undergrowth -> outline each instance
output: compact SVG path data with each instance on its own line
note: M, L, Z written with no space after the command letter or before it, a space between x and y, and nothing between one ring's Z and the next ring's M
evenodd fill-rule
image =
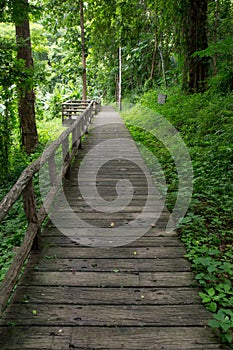
M203 94L183 95L179 90L167 90L168 98L164 106L157 103L158 91L151 91L145 94L137 105L123 112L122 114L135 141L142 144L156 156L165 174L167 190L166 204L171 211L175 203L179 184L175 164L167 149L153 134L158 114L163 115L176 129L182 137L189 151L194 172L193 193L190 205L186 215L178 227L178 233L186 247L186 257L191 261L195 277L202 289L200 296L207 309L213 313L213 318L209 322L210 327L220 330L223 341L227 343L233 350L233 290L232 286L233 278L233 218L232 213L233 189L232 185L233 167L232 137L233 133L233 95L222 96L210 91ZM153 175L153 164L148 163Z
M22 198L20 197L13 206L8 214L1 223L0 236L0 282L2 281L10 265L15 254L23 239L27 226L27 221L24 212ZM15 151L12 159L11 160L11 167L9 173L0 184L0 200L5 196L17 180L23 170L34 160L40 156L48 143L50 143L58 137L65 129L61 126L61 119L54 119L52 120L41 120L37 122L38 131L40 144L35 153L29 156L17 145L15 145ZM37 199L39 196L38 176L35 175L35 183L34 181Z

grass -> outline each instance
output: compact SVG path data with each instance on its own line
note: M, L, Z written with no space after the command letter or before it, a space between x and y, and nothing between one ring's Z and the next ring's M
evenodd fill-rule
M233 290L232 286L233 278L233 218L232 214L233 194L232 180L233 176L233 143L232 139L233 131L233 94L222 96L210 91L204 94L184 95L178 90L167 90L168 98L166 104L160 106L157 102L158 91L150 91L143 96L138 104L130 109L123 111L122 115L135 141L147 148L152 155L157 158L163 170L167 186L166 206L172 211L177 198L179 186L176 165L168 147L155 136L158 128L158 121L160 114L170 122L182 138L188 150L192 162L194 177L192 198L186 215L178 226L178 232L187 249L186 257L191 261L195 277L202 289L200 296L204 305L214 314L208 325L221 331L222 341L227 343L233 350ZM156 172L155 165L147 155L146 160L151 169L152 175Z

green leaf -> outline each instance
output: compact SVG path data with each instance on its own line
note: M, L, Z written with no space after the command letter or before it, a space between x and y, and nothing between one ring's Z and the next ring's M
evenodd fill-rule
M217 320L213 319L209 321L208 324L210 327L215 328L219 328L220 326L220 324Z
M217 304L215 302L211 302L208 306L208 309L212 312L216 312L217 308Z
M228 343L231 344L233 340L233 335L231 334L225 334L224 336Z
M209 295L209 296L213 297L215 295L215 291L213 287L212 287L207 290L207 291Z

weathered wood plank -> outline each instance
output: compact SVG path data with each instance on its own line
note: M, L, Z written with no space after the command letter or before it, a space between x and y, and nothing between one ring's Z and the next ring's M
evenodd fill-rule
M101 304L104 305L162 305L171 305L169 304L177 305L181 304L185 305L190 304L200 304L200 298L197 293L198 289L188 287L158 288L139 288L141 287L134 288L130 287L126 288L122 288L118 287L114 288L98 288L63 286L54 287L40 286L19 286L18 291L13 300L14 303L46 304L50 304L95 305Z
M76 216L84 220L90 220L94 221L107 220L111 219L112 221L117 220L121 221L125 220L129 220L131 221L137 219L141 213L140 212L136 213L137 212L131 213L118 212L114 213L107 213L95 212L91 213L79 212ZM61 211L56 212L53 216L52 215L53 220L59 219L63 220L65 227L67 224L67 220L69 225L72 219L75 212L71 213L68 214ZM154 220L157 219L155 212L150 212L148 211L143 215L144 219L151 219L151 224L153 224ZM158 213L159 215L160 211L158 208ZM148 225L150 229L150 227L152 226Z
M149 326L199 326L205 326L210 318L210 314L204 309L202 305L195 304L189 305L127 305L114 306L108 305L84 305L78 306L74 305L34 304L14 304L14 308L9 308L3 316L2 320L12 321L16 319L18 325L33 325L74 326L134 326L138 327ZM36 314L32 312L36 309Z
M29 270L20 281L20 285L27 285L36 286L40 285L45 286L78 286L101 287L138 287L136 286L145 287L189 287L194 275L190 272L138 272L130 272L126 273L122 272L117 273L99 272L76 272L72 271L68 272L39 272L35 271L32 276Z
M88 213L91 212L97 212L96 210L92 208L86 203L82 199L82 197L74 199L68 198L66 195L66 197L69 201L70 206L71 206L73 211L78 213L84 211ZM128 206L123 209L122 212L130 212L134 213L137 212L141 212L145 205L145 201L137 201L133 199ZM56 202L56 208L59 210L63 210L63 212L67 212L68 210L66 205L64 204L63 199L63 197L60 201L58 197L58 199ZM108 209L108 206L101 205L98 209L100 210L98 212L102 211L106 213L106 209ZM154 205L154 203L149 201L148 200L148 205ZM159 203L157 206L153 207L153 209L161 207ZM145 208L146 213L147 212L152 210L149 208ZM166 214L169 215L169 213Z
M123 247L107 249L103 249L82 247L68 247L70 248L62 247L58 247L46 247L43 252L48 256L52 256L56 258L70 258L68 259L77 258L120 258L130 258L134 257L135 259L140 258L172 258L170 259L178 258L182 258L185 253L183 246L179 246L155 247L140 247L136 249L133 247Z
M152 247L171 246L176 247L176 246L180 247L180 244L177 243L176 240L173 240L165 242L165 237L157 237L162 239L158 240L153 237L148 237L146 238L137 240L127 245L127 247L132 247L136 248L143 247L148 247L148 246ZM51 236L47 235L43 237L43 242L44 246L49 246L53 247L55 246L68 247L77 246L77 242L72 241L71 239L66 236L61 236L57 235L57 236L51 234ZM128 234L124 237L128 238ZM166 238L174 238L172 237L166 236L168 237Z
M132 241L136 239L139 236L132 233L136 230L129 225L133 220L125 218L126 219L112 219L111 217L107 218L107 215L101 219L83 219L79 217L75 218L75 215L72 220L58 219L55 223L61 227L63 232L64 228L66 233L71 237L73 236L74 240L78 237L90 237L94 238L95 234L95 228L106 228L110 229L113 222L115 228L119 227L123 229L126 237L132 238ZM143 233L149 231L151 226L155 224L157 229L165 229L167 224L168 220L162 218L156 221L155 219L147 218L145 216L145 220L139 218L138 221L134 221L139 225L136 228L144 227ZM120 236L114 236L114 241L120 241ZM100 238L100 234L102 237L102 232L98 231L98 235L96 235L96 238ZM105 239L109 236L105 234Z
M207 330L199 327L191 329L187 327L179 328L171 328L167 327L158 329L150 327L142 328L110 328L112 329L104 328L95 328L92 330L85 327L80 329L80 332L73 329L72 344L76 344L84 347L92 346L96 349L111 349L142 350L182 350L215 349L221 349L213 334L210 338Z
M4 343L4 350L63 350L67 349L94 350L143 350L204 350L211 349L216 350L226 348L219 344L216 338L208 328L200 327L168 327L158 328L149 326L137 328L131 327L116 328L104 327L77 327L35 326L31 325L30 327L0 327L0 346Z
M38 257L35 257L35 259L30 259L28 266L32 268L35 266L36 270L40 272L53 271L71 271L104 272L114 272L115 270L123 272L133 272L137 271L144 272L171 272L175 271L180 272L189 271L191 270L190 265L187 259L181 258L177 258L172 261L169 259L133 259L135 258L127 259L104 259L100 258L96 259L44 259L40 259L37 264Z
M153 227L144 235L140 238L130 244L130 246L144 246L148 247L157 246L183 246L182 242L180 241L175 232L168 233L163 230L159 229ZM67 236L63 235L56 227L49 225L49 227L46 227L42 232L42 236L46 243L46 238L50 239L51 237L51 243L55 243L55 240L59 238L60 240L64 239L65 241L70 240ZM126 235L127 237L128 231L128 229L127 228Z

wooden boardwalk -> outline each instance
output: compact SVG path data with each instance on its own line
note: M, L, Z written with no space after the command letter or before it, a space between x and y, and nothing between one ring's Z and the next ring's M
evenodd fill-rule
M78 184L77 172L80 165L80 157L73 163L70 180L65 180L64 189L68 205L64 201L63 195L58 197L51 220L42 234L43 248L41 252L32 254L10 305L7 309L0 323L0 350L7 350L46 350L65 350L72 349L93 350L122 349L139 350L222 349L220 342L206 325L211 316L201 304L189 265L184 256L184 247L174 233L166 233L165 228L169 215L164 209L155 225L153 225L153 216L160 212L162 205L161 199L155 188L144 217L131 226L131 222L137 219L149 196L148 190L150 186L143 173L146 169L135 147L130 146L120 158L113 158L117 155L108 140L131 139L118 114L109 107L104 107L94 120L94 127L80 152L82 157L91 156L79 179L82 186L81 193ZM104 200L94 209L84 202L82 195L85 191L96 200L94 189L96 163L103 155L89 152L94 148L99 152L97 145L102 141L107 141L104 147L107 152L108 163L98 171L97 178L98 191ZM111 201L116 199L116 182L125 177L133 183L133 198L125 209L117 212L111 209ZM123 182L120 194L127 199L129 188ZM130 153L137 164L126 159ZM147 225L147 232L141 237L141 232ZM73 216L78 216L78 222Z

